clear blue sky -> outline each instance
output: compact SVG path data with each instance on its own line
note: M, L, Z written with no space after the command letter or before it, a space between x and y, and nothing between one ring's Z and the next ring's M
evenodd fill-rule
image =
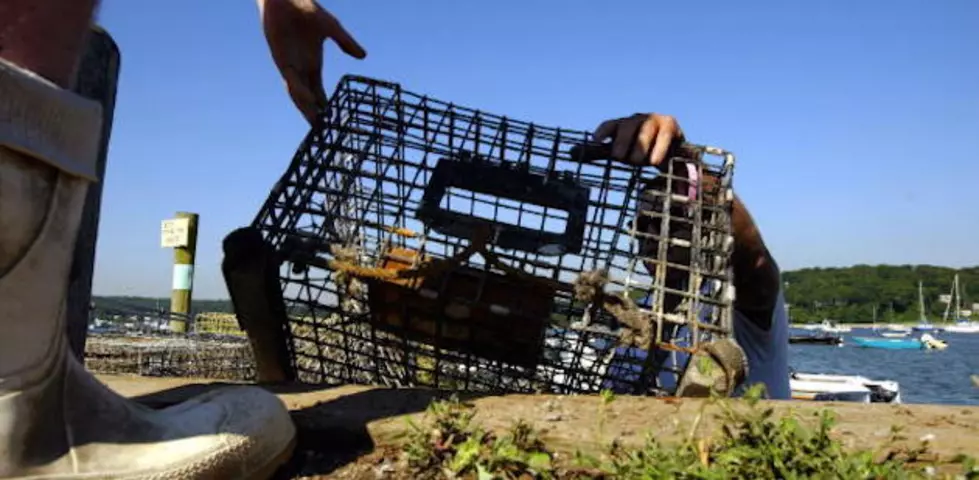
M605 119L647 110L677 115L691 141L720 145L737 153L736 185L783 268L879 263L926 263L952 266L979 265L979 2L974 0L910 1L616 1L425 1L361 0L326 3L369 51L365 62L344 57L334 45L327 45L325 83L329 91L343 73L355 73L401 82L406 88L481 109L546 124L589 130ZM220 267L220 241L227 232L250 222L307 129L288 98L268 55L253 0L104 1L100 19L122 48L123 66L104 194L95 283L96 294L167 296L171 285L171 251L159 248L160 221L181 209L201 214L195 298L226 298Z

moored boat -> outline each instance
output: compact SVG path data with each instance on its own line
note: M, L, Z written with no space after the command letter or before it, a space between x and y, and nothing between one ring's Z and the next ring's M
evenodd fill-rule
M918 283L919 309L919 322L915 325L911 327L914 332L931 332L938 331L939 327L931 323L926 316L925 311L922 287L922 283L920 280Z
M979 333L979 322L971 321L966 321L962 320L954 324L945 326L943 329L945 332L952 333Z
M847 333L852 331L852 327L841 325L828 319L824 319L821 323L818 329L825 333Z
M911 328L904 325L892 324L884 329L884 333L890 333L906 335L910 334L912 332Z
M979 333L979 322L971 321L961 317L966 314L971 315L971 311L962 311L961 304L962 297L959 285L959 276L957 273L954 278L945 312L943 316L944 322L943 331L951 333ZM955 318L955 324L951 323L951 318Z
M815 374L791 372L790 383L793 399L798 400L827 401L842 401L862 403L901 403L899 383L892 381L877 381L861 376Z
M924 348L920 339L914 338L893 338L883 337L879 338L869 337L855 337L850 340L855 346L866 348L874 348L895 350L904 349L911 349L918 350Z
M796 336L790 336L789 341L790 344L827 345L843 345L843 338L839 336L823 335L798 335Z
M910 332L898 331L883 331L879 334L883 337L890 338L903 338L908 336Z
M947 343L932 336L926 333L919 338L897 338L875 337L855 337L850 340L858 347L897 350L943 349L947 348Z

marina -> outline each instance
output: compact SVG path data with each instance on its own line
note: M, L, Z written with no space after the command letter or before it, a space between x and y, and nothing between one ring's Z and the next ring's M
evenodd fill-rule
M979 335L947 332L929 334L947 345L946 349L896 349L859 347L855 337L888 339L877 335L871 326L864 324L853 329L852 333L843 337L843 346L829 350L824 346L797 344L790 345L790 364L795 371L809 374L868 378L876 382L893 382L899 387L901 403L920 403L962 405L979 405L979 353ZM806 389L794 390L799 384L797 378L793 383L793 394L799 401L806 398L814 387L819 389L816 394L831 394L840 390L840 386L823 382L817 385L805 385ZM908 338L916 338L921 334L913 333Z

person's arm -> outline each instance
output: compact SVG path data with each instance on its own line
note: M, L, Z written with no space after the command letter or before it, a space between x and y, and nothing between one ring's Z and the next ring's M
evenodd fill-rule
M261 22L273 61L283 78L289 94L295 105L311 125L315 124L317 117L329 101L322 83L323 45L326 40L333 40L345 54L361 60L368 55L364 49L334 16L313 0L257 0Z
M734 237L734 249L732 260L736 292L735 309L764 330L768 330L771 325L773 311L777 301L780 284L780 273L777 265L767 248L753 219L740 199L735 195L732 216L732 226ZM610 139L610 158L634 165L651 165L661 169L665 167L671 146L683 141L685 135L674 117L652 113L640 113L631 116L605 121L593 133L594 141L603 142ZM689 249L670 247L668 255L677 255L681 264L689 261ZM667 271L667 283L679 286L686 280L686 275ZM668 295L666 303L679 304L678 296L671 301ZM658 231L658 224L653 224L643 228ZM712 178L704 178L704 182L717 181ZM655 244L646 248L656 248Z
M289 93L296 106L311 124L328 100L322 84L323 44L326 39L334 40L344 53L359 59L365 58L366 52L337 19L314 0L257 0L260 19L273 59L285 82ZM47 79L63 88L71 87L89 29L100 0L0 0L0 58Z
M732 226L734 238L734 251L731 259L734 272L734 282L736 290L735 309L764 330L768 330L771 326L772 316L776 303L781 281L779 268L767 247L759 230L748 210L739 197L734 195L732 212ZM707 177L704 182L715 182L715 178Z

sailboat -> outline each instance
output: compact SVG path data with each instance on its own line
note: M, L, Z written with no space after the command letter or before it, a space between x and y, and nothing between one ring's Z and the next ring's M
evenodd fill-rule
M947 325L944 327L944 331L952 333L979 333L979 322L965 320L961 315L961 296L959 286L959 277L957 273L954 277L953 285L951 292L950 301L946 308L943 320ZM953 315L955 323L950 325L949 316L950 310L953 304L952 299L955 305Z
M922 282L918 281L919 310L919 323L911 328L918 332L932 332L937 330L937 327L929 322L925 314L922 286Z
M892 325L885 328L881 328L876 324L877 316L877 306L873 305L873 331L877 332L881 336L889 338L899 338L907 336L912 331L908 328L903 326L898 326Z

